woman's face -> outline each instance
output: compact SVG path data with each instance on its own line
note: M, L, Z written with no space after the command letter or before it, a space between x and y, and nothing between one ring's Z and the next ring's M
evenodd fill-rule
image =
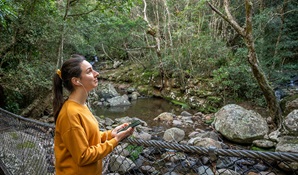
M87 91L89 92L90 91L96 87L97 87L98 83L97 75L98 77L99 73L97 71L93 70L92 66L88 61L84 60L81 64L81 68L82 72L81 75L80 82L86 90Z

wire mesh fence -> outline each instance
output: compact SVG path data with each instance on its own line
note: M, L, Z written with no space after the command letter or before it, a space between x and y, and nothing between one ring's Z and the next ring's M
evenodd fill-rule
M120 143L104 160L103 174L108 175L236 175L240 174L251 175L298 175L298 154L285 152L266 152L245 150L217 149L212 147L206 148L154 140L144 140L128 138ZM22 117L11 113L0 108L0 138L1 142L0 147L0 174L11 175L55 175L53 146L54 126L49 124L44 123Z

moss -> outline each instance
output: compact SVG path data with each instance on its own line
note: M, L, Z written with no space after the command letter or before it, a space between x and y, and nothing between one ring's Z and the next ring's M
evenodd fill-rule
M206 120L205 123L209 125L210 124L214 121L214 118L209 119L211 120Z
M35 147L35 143L34 143L30 141L26 141L26 142L18 144L17 145L17 149L30 148L34 148Z
M165 99L176 105L178 105L182 107L182 109L190 109L190 107L187 103L172 99L168 97L164 97Z
M19 137L17 133L13 132L14 133L10 133L10 134L12 138L12 139L17 140Z
M274 148L267 149L254 146L251 148L251 150L256 151L273 151L274 152L275 151Z

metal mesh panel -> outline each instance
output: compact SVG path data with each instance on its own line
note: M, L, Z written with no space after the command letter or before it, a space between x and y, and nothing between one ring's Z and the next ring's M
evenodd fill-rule
M128 175L132 174L137 175L153 175L151 174L162 175L164 174L169 175L192 175L196 174L201 175L238 175L242 174L247 175L294 175L298 174L298 154L293 153L271 152L266 152L243 150L233 150L217 149L212 147L208 148L177 144L151 140L149 141L129 138L123 141L124 143L119 145L106 160L104 165L105 169L104 174L109 174L116 173Z
M298 175L298 153L274 152L265 152L245 150L217 149L212 147L208 148L185 145L153 140L148 141L139 139L127 138L120 143L103 161L103 174L108 175L196 175L236 175L240 174L247 175ZM11 113L0 108L0 138L1 142L0 147L0 174L11 175L48 175L55 174L53 146L54 126L44 123L22 117Z
M0 125L0 138L1 142L0 147L0 157L2 166L6 174L21 175L41 175L54 174L54 167L53 144L53 133L54 128L53 126L38 122L15 115L6 111L1 110Z

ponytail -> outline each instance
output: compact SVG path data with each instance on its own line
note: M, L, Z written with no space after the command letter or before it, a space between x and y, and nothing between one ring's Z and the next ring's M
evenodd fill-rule
M53 79L53 111L54 119L55 123L56 123L59 114L63 104L64 104L63 87L65 87L71 93L74 89L73 85L71 82L71 78L74 77L80 77L82 71L80 66L81 64L85 59L85 57L81 55L75 54L73 55L72 55L70 59L64 62L61 68L61 70L58 69L56 73L54 74Z
M56 123L58 116L64 102L63 93L62 79L60 77L56 72L55 75L53 77L53 88L54 86L53 93L53 111L54 119L55 123Z

